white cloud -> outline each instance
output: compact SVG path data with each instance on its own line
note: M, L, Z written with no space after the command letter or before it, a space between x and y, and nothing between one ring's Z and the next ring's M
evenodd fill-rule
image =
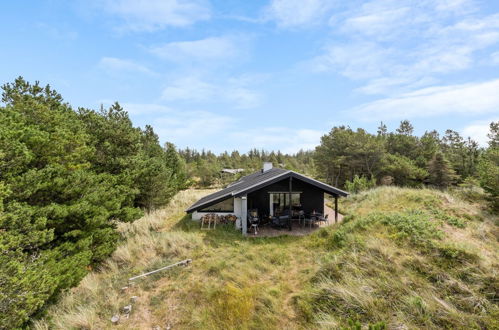
M320 137L325 133L320 131L309 129L295 129L284 127L265 127L257 129L244 129L240 131L231 133L229 138L235 141L240 145L242 150L247 150L254 148L268 150L279 150L285 153L294 153L300 150L310 150L315 148L320 142Z
M124 24L120 28L133 31L154 31L163 29L169 26L178 27L188 26L198 21L209 19L211 15L208 2L204 0L104 0L102 3L102 8L109 13L117 16L123 20Z
M435 1L436 5L436 9L440 11L448 11L460 13L467 12L471 12L475 10L475 2L472 0L437 0L439 1Z
M362 85L358 90L364 93L392 95L413 90L442 81L449 74L471 69L483 61L477 59L487 53L492 46L499 44L499 15L477 16L474 0L377 0L366 2L359 6L352 4L349 9L337 13L329 20L334 32L339 36L326 44L321 55L315 57L308 65L314 70L321 72L336 72L352 80L360 82Z
M286 127L265 127L254 128L245 124L240 118L217 114L212 112L187 110L151 103L142 104L138 103L123 103L123 108L131 114L132 118L139 118L145 115L152 115L146 122L152 125L160 138L161 142L169 141L183 148L187 147L200 149L204 148L217 152L236 150L245 151L255 148L269 150L279 150L286 153L295 153L301 149L306 150L314 149L319 143L324 132L313 129L302 128L298 129ZM219 142L213 145L213 141Z
M497 52L495 52L491 54L491 59L493 64L498 65L499 65L499 51Z
M209 145L212 138L223 140L226 137L227 133L232 131L237 123L236 119L232 117L218 114L212 112L199 110L190 110L167 106L155 103L124 103L122 105L125 110L129 112L134 121L140 125L148 124L153 126L154 130L159 137L161 142L171 142L178 146L183 148L187 147L200 149L204 148L213 150L213 145ZM109 104L109 101L103 102Z
M197 141L193 145L202 143L204 139L210 136L216 135L226 131L236 122L233 118L205 111L171 111L167 116L161 117L157 117L153 122L155 129L160 137L166 141L170 141L174 143L179 143L176 141ZM189 144L184 142L187 146Z
M184 77L186 78L181 78L175 81L163 90L162 98L167 101L187 100L194 101L203 101L208 100L214 96L218 92L217 87L209 83L203 81L195 77Z
M456 31L479 31L495 29L499 28L499 14L494 14L488 16L477 18L470 17L459 21L454 25L449 27L452 32Z
M150 115L148 114L160 115L170 113L174 111L172 108L162 105L151 103L142 104L140 103L125 103L121 106L132 115Z
M243 109L256 107L260 104L261 100L260 94L252 89L248 88L246 78L238 79L234 78L220 84L205 81L197 77L185 77L175 81L163 90L162 99L170 101L205 102L221 102L234 104L235 107Z
M236 56L239 52L235 44L234 40L228 37L212 37L204 39L191 41L172 42L161 46L157 46L150 48L150 52L161 58L174 61L197 60L214 60L231 58Z
M487 136L490 130L490 123L494 121L499 121L499 116L497 118L485 121L479 121L469 125L464 128L461 133L465 138L470 137L474 140L479 143L480 146L485 147L488 145L489 138Z
M150 75L152 76L157 75L156 73L145 66L137 63L131 60L117 58L111 57L104 57L99 61L98 66L104 70L110 72L119 72L140 73Z
M358 33L376 38L387 39L396 35L402 33L402 27L418 20L415 17L411 16L411 9L405 6L395 7L388 6L382 2L371 2L364 5L361 12L345 19L340 26L341 31L348 33ZM335 21L332 19L331 23Z
M78 37L78 33L75 31L65 26L61 28L53 25L41 22L36 24L36 27L44 32L52 38L58 40L76 40Z
M265 8L264 15L266 19L275 20L279 26L287 28L313 24L323 17L329 8L331 8L333 1L329 0L272 0L268 7Z
M367 42L345 45L331 45L326 48L325 54L319 56L312 61L312 68L316 71L332 71L339 70L342 75L352 79L363 79L381 76L387 67L379 64L390 55L391 50L382 48L373 43Z
M394 97L382 99L362 105L352 112L355 116L365 120L396 119L423 117L428 117L442 115L472 115L499 112L499 79L486 82L434 87L420 89L413 92L407 93Z

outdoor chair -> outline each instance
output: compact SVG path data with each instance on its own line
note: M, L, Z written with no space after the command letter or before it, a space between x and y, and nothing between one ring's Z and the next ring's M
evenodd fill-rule
M320 216L318 219L319 222L323 222L327 224L329 224L328 215L327 213L325 216Z
M312 224L315 224L316 219L311 217L309 218L305 218L303 222L303 225L301 226L305 227L306 224L309 224L309 227L311 230Z
M201 229L204 230L216 229L216 224L218 219L218 215L214 214L205 214L201 219ZM213 223L213 229L211 226ZM207 225L207 227L204 226Z
M313 224L314 224L319 221L319 217L317 215L311 214L309 218L305 218L304 220L303 227L308 223L309 224L309 228L311 229Z
M283 210L282 214L279 217L279 221L281 228L286 228L286 227L290 230L291 230L292 220L289 210L285 209L287 210Z

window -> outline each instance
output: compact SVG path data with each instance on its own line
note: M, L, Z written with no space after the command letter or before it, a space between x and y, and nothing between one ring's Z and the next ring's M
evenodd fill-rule
M231 198L224 200L216 204L212 205L200 210L200 212L234 212L234 198Z
M285 210L289 208L290 204L290 194L288 193L271 193L273 214L276 214L281 213ZM301 203L300 199L301 195L300 193L292 193L291 196L291 204L292 208L297 208L301 207Z

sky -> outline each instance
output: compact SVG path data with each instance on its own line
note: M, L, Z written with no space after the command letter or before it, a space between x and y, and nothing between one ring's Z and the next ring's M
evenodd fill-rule
M408 119L414 125L416 135L435 129L441 133L450 128L485 145L489 122L499 119L499 0L375 0L371 1L315 0L75 0L0 1L0 83L12 82L18 76L52 86L74 107L98 108L117 101L126 109L136 126L152 125L162 143L170 141L180 148L206 149L216 152L236 150L244 152L254 148L292 153L302 149L313 149L334 126L362 127L374 133L382 120L393 131L401 120Z

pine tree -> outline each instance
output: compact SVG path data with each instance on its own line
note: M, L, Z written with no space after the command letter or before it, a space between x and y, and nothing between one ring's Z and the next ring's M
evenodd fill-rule
M488 143L490 148L498 148L499 146L499 121L495 122L491 122L490 125L490 131L487 135L489 139L490 139Z
M74 111L51 86L41 87L37 82L33 85L18 77L14 83L4 85L2 99L5 105L0 107L0 328L19 328L33 314L62 290L76 285L87 273L89 266L98 264L113 252L118 240L115 221L133 221L142 214L142 208L152 208L165 204L178 189L183 173L175 151L164 151L151 127L144 130L134 127L127 113L118 103L100 111L81 109Z
M442 189L446 188L456 181L456 177L455 173L450 164L447 160L442 153L438 152L433 157L428 164L428 183L434 186Z
M410 122L411 121L405 120L404 120L400 122L400 126L396 130L398 134L407 135L409 136L413 134L414 128Z
M377 131L378 136L386 136L387 134L387 128L386 124L385 124L381 121Z
M490 132L488 135L489 139L489 148L482 154L478 164L478 169L480 184L485 191L489 193L492 206L495 211L499 211L499 122L492 122L490 125Z

